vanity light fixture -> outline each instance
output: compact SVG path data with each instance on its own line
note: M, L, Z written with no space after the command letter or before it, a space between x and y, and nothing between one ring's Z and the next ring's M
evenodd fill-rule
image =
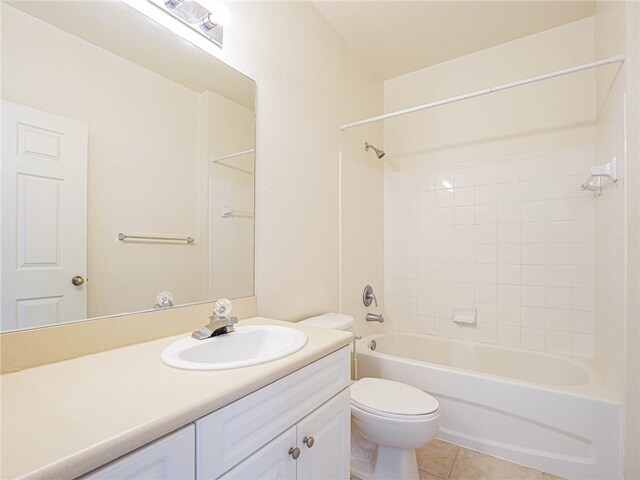
M219 57L221 53L220 49L223 45L223 21L225 16L220 5L220 15L215 14L195 0L122 0L127 4L163 26L169 29L186 40L211 54Z
M167 12L175 17L197 32L203 35L220 47L223 45L223 27L221 23L215 19L213 13L196 0L151 0L155 4L163 6Z
M201 24L201 26L204 30L209 31L217 27L218 24L215 22L211 13L209 13L202 19Z

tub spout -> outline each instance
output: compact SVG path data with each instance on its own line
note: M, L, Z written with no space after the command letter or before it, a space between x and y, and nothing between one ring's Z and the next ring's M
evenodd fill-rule
M366 320L369 321L383 323L384 321L383 315L379 314L368 313L366 316Z

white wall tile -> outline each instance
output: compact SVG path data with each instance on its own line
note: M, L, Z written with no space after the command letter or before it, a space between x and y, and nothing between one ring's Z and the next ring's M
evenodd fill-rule
M511 161L497 164L497 183L504 183L509 182L518 181L520 177L520 167L517 161Z
M593 147L580 146L556 151L456 164L447 160L433 170L425 169L385 173L384 267L387 309L392 309L401 326L438 335L593 357L597 318L595 314L596 268L595 200L578 189L586 165L593 164ZM457 306L477 307L479 326L462 328L452 323L452 309ZM620 264L618 239L607 239L611 248L606 259ZM368 251L355 244L349 255L365 262ZM610 275L609 284L615 284L620 276ZM352 236L359 237L357 228Z
M546 185L544 180L539 179L537 180L529 180L520 182L521 197L521 201L525 202L532 201L544 201L546 197Z
M547 330L546 333L546 350L554 353L565 354L572 354L572 334L568 332L551 331Z
M516 346L520 345L520 329L516 327L504 325L497 325L496 334L497 343L502 345L509 346Z
M525 348L539 350L545 350L545 345L546 337L544 329L522 328L521 330L520 345Z
M592 358L595 353L595 335L590 334L586 334L574 333L572 337L572 354L578 356L587 357Z
M494 164L490 164L488 165L477 165L475 172L475 182L476 188L480 185L491 185L495 186L497 182L497 166Z
M521 327L526 328L545 329L546 324L545 315L545 308L529 307L521 307Z
M546 269L545 265L522 265L521 270L521 281L522 285L540 286L544 286L546 283Z

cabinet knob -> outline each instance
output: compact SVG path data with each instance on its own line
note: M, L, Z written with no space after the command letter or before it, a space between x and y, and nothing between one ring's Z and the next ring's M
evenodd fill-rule
M310 437L304 437L303 442L308 448L312 448L314 444L315 441L313 436L308 436Z
M300 448L296 447L291 447L288 452L292 457L295 461L296 460L299 458L300 454Z

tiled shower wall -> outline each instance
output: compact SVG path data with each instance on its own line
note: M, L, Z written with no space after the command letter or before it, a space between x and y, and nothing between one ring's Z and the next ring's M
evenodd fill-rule
M478 160L474 162L441 164L436 156L426 156L411 163L418 168L385 173L385 308L389 318L398 329L589 357L594 357L595 311L595 195L579 189L594 162L594 146L590 144L532 154ZM478 322L476 326L460 326L451 321L454 307L477 308Z
M341 168L341 312L354 316L355 322L353 330L356 335L366 335L379 332L389 326L388 321L383 324L369 322L365 320L367 313L384 313L384 248L383 243L384 233L384 186L383 163L372 151L367 152L363 149L365 140L381 146L381 127L373 126L358 132L347 132L342 136ZM363 290L366 285L371 285L377 296L378 306L372 305L368 308L364 306L362 299Z

